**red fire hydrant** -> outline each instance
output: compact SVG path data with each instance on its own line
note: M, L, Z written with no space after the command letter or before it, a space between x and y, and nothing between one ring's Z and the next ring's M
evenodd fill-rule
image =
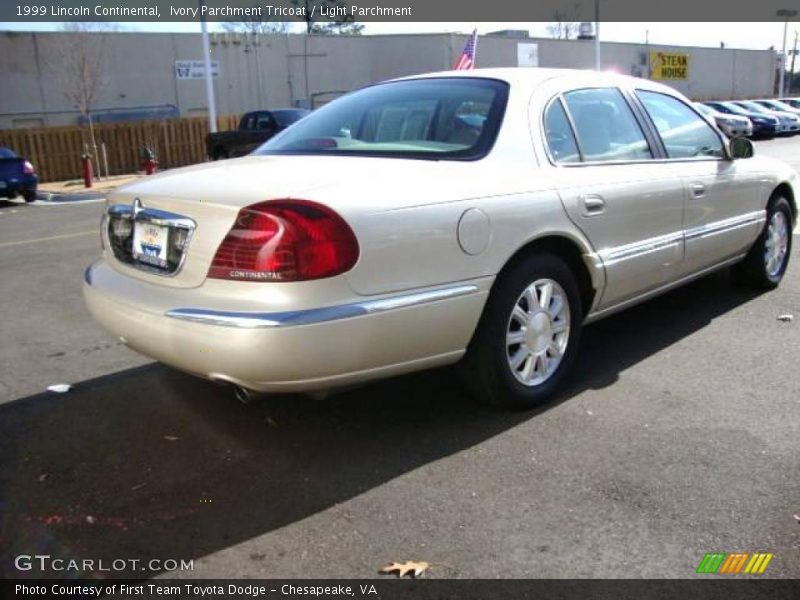
M82 162L82 174L84 182L84 186L87 188L91 188L93 184L93 167L90 155L88 154L83 154L81 158Z
M151 175L157 173L158 162L155 154L153 150L149 147L145 147L142 154L144 159L143 168L146 175Z

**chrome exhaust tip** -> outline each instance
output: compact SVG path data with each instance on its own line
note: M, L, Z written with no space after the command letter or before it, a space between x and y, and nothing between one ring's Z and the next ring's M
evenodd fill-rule
M249 404L254 394L249 390L243 387L239 386L234 386L234 394L237 400L244 404Z

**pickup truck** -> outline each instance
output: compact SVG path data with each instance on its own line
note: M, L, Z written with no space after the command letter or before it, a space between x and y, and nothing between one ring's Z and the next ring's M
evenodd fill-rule
M306 109L292 108L285 109L262 110L245 113L242 117L237 130L209 134L206 139L207 153L211 159L216 160L245 155L293 123L299 120L310 112Z

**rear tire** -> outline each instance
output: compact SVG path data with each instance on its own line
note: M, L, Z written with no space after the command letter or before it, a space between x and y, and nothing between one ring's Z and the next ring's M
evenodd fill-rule
M35 201L37 197L36 191L29 190L24 192L23 193L23 197L26 203L30 203Z
M534 254L522 259L500 275L491 293L477 329L461 367L462 375L474 396L482 402L496 406L519 409L530 409L548 400L557 389L574 361L580 337L583 314L577 280L565 261L552 254Z
M791 252L792 240L792 228L793 222L792 211L788 201L785 197L778 195L771 200L767 208L766 222L761 233L742 262L734 266L733 273L736 280L742 283L762 289L772 289L778 286L787 268Z
M213 156L212 155L213 160L221 160L229 158L229 153L226 148L219 147L214 149Z

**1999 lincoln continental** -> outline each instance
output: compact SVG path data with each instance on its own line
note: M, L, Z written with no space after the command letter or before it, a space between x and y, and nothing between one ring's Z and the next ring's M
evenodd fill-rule
M567 375L576 354L583 325L719 268L732 266L738 279L765 288L777 286L786 270L797 211L794 188L797 173L780 162L754 156L749 140L728 140L678 92L659 84L625 76L585 71L537 69L490 69L422 75L378 84L344 96L304 118L245 158L170 171L121 188L109 196L102 227L103 257L85 271L85 299L96 320L133 349L182 370L244 390L313 391L458 362L473 392L487 403L529 408L550 396Z

